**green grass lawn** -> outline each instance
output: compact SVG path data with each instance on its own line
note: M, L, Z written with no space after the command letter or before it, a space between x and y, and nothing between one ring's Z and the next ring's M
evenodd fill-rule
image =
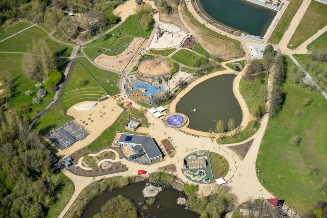
M241 79L239 87L241 93L248 107L251 114L254 115L254 109L256 105L263 104L265 103L265 93L267 89L268 79L268 75L266 75L262 78L258 78L253 80L247 80L243 78Z
M181 71L193 74L193 72L194 74L196 70L185 67L183 67L182 66Z
M61 172L59 173L54 175L52 179L53 180L57 181L57 183L61 184L60 189L59 191L58 189L57 199L55 203L51 204L48 212L46 217L49 218L58 218L61 212L68 203L74 192L75 187L74 186L73 182Z
M53 106L50 110L39 119L33 127L36 131L43 135L47 133L48 131L52 129L56 129L63 125L63 124L72 120L72 118L68 116L65 115L63 110L56 106Z
M107 151L100 154L101 155L96 156L99 161L106 159L115 159L116 157L115 158L115 153L110 151Z
M143 112L137 109L132 107L127 107L115 122L106 130L94 141L89 145L85 148L88 150L93 151L97 151L103 147L108 146L110 146L117 132L123 133L124 132L131 132L125 129L125 127L128 121L128 118L130 118L140 123L142 127L148 127L148 122Z
M97 164L93 156L91 156L85 155L83 159L84 162L86 162L89 168L96 168L97 166Z
M196 66L196 60L200 58L200 56L190 51L183 49L181 49L173 55L172 54L172 59L176 61L189 67L195 68Z
M257 132L260 127L260 123L257 123L254 127L255 121L250 121L243 131L242 131L238 134L233 136L233 137L230 136L222 138L218 138L216 142L219 144L229 144L241 142L249 138Z
M43 30L35 26L31 28L7 40L0 43L0 51L15 52L27 52L29 47L31 46L33 40L37 40L43 38L45 38L50 48L54 53L56 52L61 53L61 56L65 56L65 57L69 56L72 51L72 48L57 43L47 36L47 35Z
M30 22L24 21L22 21L18 23L13 26L6 31L0 33L0 40L1 40L14 34L17 32L22 30L32 25Z
M292 37L288 45L289 48L295 49L317 32L319 30L325 26L327 25L327 5L312 0L309 6Z
M182 10L181 15L187 17L186 21L188 25L189 26L193 28L198 32L200 33L199 36L200 37L204 40L209 43L217 49L220 53L224 53L224 57L221 58L229 59L241 57L245 54L240 43L238 40L231 39L224 35L222 35L206 27L197 20L192 15L188 10L189 9L185 8Z
M95 66L91 63L85 58L79 58L75 60L78 61L93 77L98 83L100 83L103 88L104 89L111 95L115 95L119 93L120 93L118 85L119 81L119 74L115 73L109 71L103 70Z
M194 51L205 56L209 56L210 55L200 44L196 44L194 48Z
M282 38L285 32L289 26L294 16L298 10L303 1L304 0L291 0L288 6L274 30L269 39L269 43L276 44L278 44Z
M169 48L171 49L158 50L154 49L150 49L149 52L151 54L166 56L170 55L172 53L177 49L175 48Z
M326 147L327 136L326 132L327 126L327 101L318 91L310 92L299 85L294 85L291 79L288 76L282 89L286 97L282 109L276 117L269 120L268 126L260 148L256 164L260 171L259 181L264 181L263 186L275 196L286 201L286 204L296 211L303 215L309 210L313 208L317 201L326 201L326 196L322 193L321 189L326 181L327 169L327 145ZM303 138L298 146L291 145L290 140L295 134ZM308 97L312 98L312 102L306 106L303 105L303 99ZM288 69L295 64L288 58L286 58ZM295 109L301 109L302 115L298 117L295 116Z
M84 51L89 58L94 59L98 54L98 49L102 53L109 48L112 50L107 54L110 55L119 54L115 53L117 46L115 45L119 44L122 48L119 51L120 54L123 50L123 43L128 43L127 40L131 42L134 37L149 38L153 28L146 31L145 32L140 24L140 20L137 15L130 15L124 22L124 23L112 31L108 34L90 43L85 46Z
M327 79L325 74L324 72L326 68L327 70L327 62L322 62L314 61L310 60L309 55L301 54L295 54L297 55L293 55L299 62L307 71L312 77L313 77L314 81L318 83L324 91L327 91Z
M324 32L321 36L316 39L310 44L307 47L308 50L323 50L327 52L327 32Z
M209 156L212 170L213 176L214 179L218 179L218 178L226 176L229 170L229 166L227 161L225 158L218 154L213 152L209 152Z
M107 94L105 91L83 66L78 60L73 67L73 69L68 80L62 96L59 100L59 105L61 109L66 110L75 104L84 101L96 101L102 96ZM86 80L87 84L83 86L81 83L81 80Z

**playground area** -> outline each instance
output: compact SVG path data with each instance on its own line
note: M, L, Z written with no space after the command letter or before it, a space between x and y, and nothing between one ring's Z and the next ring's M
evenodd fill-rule
M110 56L103 54L99 55L98 57L94 59L94 62L98 65L107 69L120 72L121 71L125 69L128 64L132 59L140 48L144 43L145 39L141 38L134 38L132 42L129 45L121 54L114 56Z
M165 23L160 23L162 24L159 24L156 30L153 30L157 32L156 33L151 42L149 46L149 49L164 49L181 46L184 40L188 35L188 34L178 27L174 25Z
M192 153L188 155L184 158L184 165L182 169L182 172L186 178L193 182L203 184L209 184L214 182L211 166L209 155L209 151L205 150L201 150Z
M168 74L170 74L171 68L172 67L170 63L166 60L161 58L152 58L150 59L149 59L142 61L138 67L138 71L145 77L153 77L162 76Z
M91 104L91 102L79 103L77 105L77 110L75 106L70 107L67 111L67 115L73 117L76 124L84 128L90 134L83 140L77 141L74 145L64 150L59 151L59 155L71 154L73 152L86 146L92 142L105 130L114 123L119 116L123 111L123 109L117 105L115 99L111 97L103 101L95 102ZM97 105L88 110L78 108L81 106L81 105L95 105L97 102Z
M126 92L129 96L130 99L136 102L141 102L149 104L154 104L154 100L156 99L165 98L165 94L167 90L161 85L157 85L157 83L150 84L145 82L140 81L136 81L138 82L123 85L126 91Z
M175 113L173 114L167 115L164 119L165 124L171 127L172 128L179 128L187 124L188 122L188 117L183 114L179 113Z

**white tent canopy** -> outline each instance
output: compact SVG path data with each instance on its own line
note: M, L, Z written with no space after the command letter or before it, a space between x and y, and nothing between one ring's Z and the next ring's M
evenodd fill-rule
M226 184L226 182L224 178L222 176L221 178L214 180L216 181L218 185Z
M159 111L160 112L164 112L162 111L168 110L162 106L160 106L157 108L155 109Z
M155 108L151 108L150 110L149 108L149 112L153 114L157 112L158 112Z
M153 113L154 116L158 118L162 116L163 116L163 114L157 111L158 112Z

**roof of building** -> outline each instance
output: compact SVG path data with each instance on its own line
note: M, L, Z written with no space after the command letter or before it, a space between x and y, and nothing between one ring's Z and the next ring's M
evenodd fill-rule
M135 0L136 3L139 4L143 3L143 0Z
M162 106L160 106L157 108L155 109L158 110L160 112L162 112L166 110L166 108Z
M131 120L127 123L127 125L126 126L134 129L138 128L140 125L141 124L135 121Z
M153 114L158 111L154 108L150 108L152 109L149 109L149 112Z
M278 203L278 198L273 198L269 199L265 199L274 207L276 207Z
M121 134L119 141L121 143L132 143L138 145L142 145L143 149L150 159L154 157L161 156L162 154L154 140L150 137L146 136L142 136L125 134ZM135 146L138 150L140 148L136 146Z
M164 115L158 111L153 114L153 115L158 118Z

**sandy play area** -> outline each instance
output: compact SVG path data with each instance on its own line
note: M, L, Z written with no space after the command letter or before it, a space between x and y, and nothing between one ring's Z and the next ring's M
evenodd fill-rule
M151 42L149 46L149 48L158 49L163 49L181 46L185 38L189 35L181 29L173 24L162 23L158 25L157 29L156 29L152 31L156 31L156 33Z
M145 77L153 77L162 76L168 74L170 74L171 68L171 64L167 61L165 59L159 58L153 58L151 59L150 59L142 61L138 67L138 71Z
M67 111L67 115L74 117L76 123L82 126L90 133L84 140L78 141L70 147L64 150L59 150L59 155L69 155L78 150L88 145L92 142L105 130L114 123L119 116L124 110L118 106L114 98L109 98L106 100L98 102L85 102L79 103L71 107ZM94 105L97 103L97 105L93 108L89 110L84 110L76 109L75 106L78 105L79 107L84 106Z
M102 67L106 68L110 70L119 71L119 72L123 70L131 60L136 53L144 42L146 40L142 38L134 38L133 40L127 48L120 54L116 56L110 56L102 54L97 57L94 61L97 64Z

